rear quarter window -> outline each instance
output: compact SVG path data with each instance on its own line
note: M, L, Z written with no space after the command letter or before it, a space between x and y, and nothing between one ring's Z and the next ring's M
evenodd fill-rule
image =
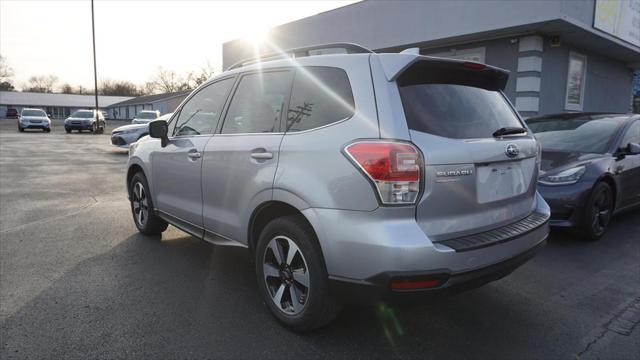
M290 103L287 114L286 131L291 132L303 131L320 127L351 117L354 113L354 100L349 80L345 71L339 68L323 67L303 67L296 70Z
M402 102L409 129L444 137L461 139L468 138L491 138L494 132L503 127L524 127L519 120L501 92L470 86L454 84L416 84L399 87Z

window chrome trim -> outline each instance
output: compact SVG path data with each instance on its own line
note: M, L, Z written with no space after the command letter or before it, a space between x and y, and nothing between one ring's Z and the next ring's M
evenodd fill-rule
M309 129L297 131L289 131L284 134L288 135L292 135L301 134L314 131L317 130L322 129L345 122L355 117L355 112L352 116L338 120L334 122L317 127L316 127Z

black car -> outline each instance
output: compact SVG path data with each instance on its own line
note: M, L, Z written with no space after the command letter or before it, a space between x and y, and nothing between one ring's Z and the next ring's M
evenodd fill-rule
M538 185L538 190L551 207L551 225L576 230L585 240L597 240L604 234L613 214L640 204L640 115L624 114L569 113L530 118L526 122L542 146L542 159Z
M14 108L8 108L6 112L6 118L18 118L18 111Z

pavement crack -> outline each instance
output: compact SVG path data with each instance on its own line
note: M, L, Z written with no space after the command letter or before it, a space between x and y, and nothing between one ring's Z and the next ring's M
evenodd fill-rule
M609 330L605 327L594 339L587 344L583 350L576 355L576 360L581 359L581 357L589 351L592 346L604 337Z
M576 355L576 359L579 359L590 350L592 346L602 339L606 334L610 332L625 336L630 335L634 328L640 321L640 296L638 296L617 313L608 321L602 326L602 329L595 338L588 343L583 350Z

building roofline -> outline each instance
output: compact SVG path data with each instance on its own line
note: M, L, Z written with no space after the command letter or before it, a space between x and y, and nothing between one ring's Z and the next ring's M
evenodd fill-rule
M156 103L161 101L165 101L176 97L185 96L191 93L194 90L186 90L177 92L162 94L147 95L133 98L123 101L109 105L108 108L114 107L125 106L133 106L138 105L151 104ZM152 98L154 97L158 97L152 100L146 102L144 98ZM167 95L164 97L160 96L162 95Z

